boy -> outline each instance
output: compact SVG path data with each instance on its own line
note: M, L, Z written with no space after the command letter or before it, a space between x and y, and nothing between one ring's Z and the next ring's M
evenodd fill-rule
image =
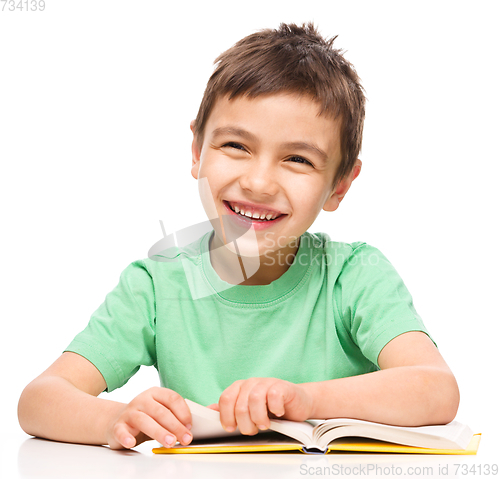
M223 427L250 435L268 427L270 416L300 421L310 418L349 417L404 426L448 423L455 417L460 397L456 381L415 310L410 295L396 271L378 250L363 243L346 244L330 241L327 234L306 232L321 210L335 211L361 170L360 153L365 99L354 68L311 26L281 25L278 30L265 30L244 38L216 60L217 66L208 83L197 118L193 123L192 176L198 180L203 205L215 229L195 241L130 264L120 276L120 282L57 361L25 388L19 402L19 421L26 433L61 441L91 444L108 444L112 448L129 448L152 438L167 446L191 443L191 416L184 397L219 410ZM121 387L142 365L156 365L163 387L146 390L126 405L96 397L103 391Z

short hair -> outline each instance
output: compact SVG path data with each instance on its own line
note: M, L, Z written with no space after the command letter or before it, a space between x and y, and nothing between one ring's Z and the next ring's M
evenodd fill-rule
M253 98L264 94L295 93L308 95L320 105L320 115L341 119L340 136L342 160L333 180L333 186L351 172L361 149L363 126L365 114L365 98L359 78L354 68L342 55L341 51L332 47L335 37L325 40L311 23L301 25L281 23L278 29L265 29L245 37L216 58L214 71L209 80L194 124L195 141L202 143L206 124L217 99L228 95L229 100L244 95Z

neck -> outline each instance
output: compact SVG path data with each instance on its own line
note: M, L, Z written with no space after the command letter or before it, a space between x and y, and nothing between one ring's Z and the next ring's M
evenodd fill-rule
M244 262L248 269L257 270L253 275L247 277L242 257L234 253L224 246L222 242L215 233L209 242L210 258L212 266L220 278L224 281L230 284L247 286L256 285L267 285L278 279L288 270L292 263L298 250L299 246L286 246L276 251L268 252L265 255L252 258L245 257ZM244 280L240 281L243 275Z

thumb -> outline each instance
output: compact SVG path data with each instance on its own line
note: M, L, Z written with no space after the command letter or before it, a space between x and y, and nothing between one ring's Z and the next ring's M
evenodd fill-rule
M212 404L208 406L207 407L207 408L217 411L219 411L219 405L215 403L213 404Z

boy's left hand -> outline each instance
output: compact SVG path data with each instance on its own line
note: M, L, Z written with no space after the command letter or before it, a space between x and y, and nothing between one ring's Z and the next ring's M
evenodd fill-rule
M260 430L268 429L270 425L270 419L275 417L297 421L302 421L311 418L313 407L313 398L304 387L284 380L273 378L251 378L249 379L236 381L221 394L218 405L214 404L207 407L220 411L220 421L225 430L232 432L237 426L241 433L247 435L255 435Z

